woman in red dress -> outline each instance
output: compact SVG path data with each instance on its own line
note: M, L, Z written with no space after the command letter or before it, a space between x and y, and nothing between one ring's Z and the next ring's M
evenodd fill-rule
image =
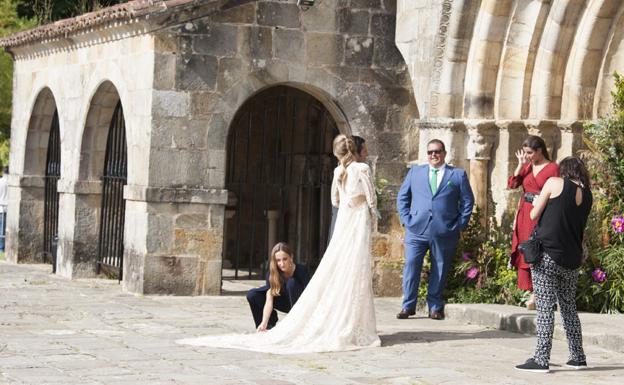
M523 190L514 224L511 253L511 264L518 269L518 288L532 292L526 303L528 309L535 310L535 302L530 267L525 261L522 253L517 246L528 239L532 232L537 220L533 221L530 217L530 212L533 207L532 200L537 197L548 178L559 175L559 170L556 162L551 162L544 140L540 137L531 135L526 138L522 145L522 149L517 151L518 165L513 174L508 181L508 188L513 189L522 186Z

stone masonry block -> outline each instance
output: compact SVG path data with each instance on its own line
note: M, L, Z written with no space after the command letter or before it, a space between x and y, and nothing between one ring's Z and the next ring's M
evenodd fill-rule
M370 8L377 9L381 8L381 0L351 0L351 7L354 8Z
M245 28L244 32L245 36L241 43L242 44L241 51L244 56L251 60L256 59L268 59L272 57L272 28L268 27L254 26Z
M238 28L236 26L221 24L216 24L208 27L206 31L205 35L199 35L193 36L193 48L195 53L206 55L211 55L220 57L225 56L233 56L237 51Z
M163 116L184 117L189 115L190 97L188 93L171 91L154 91L153 99L154 107L153 106L154 116Z
M177 78L176 80L177 88L185 90L211 90L215 88L218 71L218 61L215 56L205 55L191 55L178 57L177 70Z
M172 217L168 215L155 215L153 214L148 216L148 226L146 243L147 241L146 248L148 253L170 253L173 245L173 232L174 230Z
M386 14L373 14L371 22L371 36L377 37L393 41L395 40L396 18L394 15Z
M210 119L208 130L208 148L212 150L217 149L224 149L226 145L227 138L228 132L228 122L226 122L222 114L213 114Z
M193 92L191 95L191 113L193 118L204 117L210 117L213 113L218 112L222 112L225 106L223 101L220 95L216 93L212 92Z
M173 90L175 86L176 66L176 56L172 54L160 54L156 53L154 59L154 89L165 90Z
M306 60L309 64L316 65L331 64L340 63L344 53L344 41L341 35L318 33L310 33L307 35L306 54Z
M250 3L241 5L228 9L222 11L216 14L212 19L213 21L218 22L226 23L247 24L253 24L256 20L256 2L252 2Z
M220 250L222 239L222 231L217 232L213 230L190 230L178 228L174 232L174 252L178 254L194 254L206 256L207 260L214 260L220 258L220 255L215 255L214 250Z
M373 64L378 67L385 68L395 68L405 66L405 62L400 52L392 40L376 39L375 42L373 57Z
M298 63L303 63L305 57L304 52L304 35L301 31L283 30L278 29L274 31L273 39L275 52L275 57L288 61Z
M193 230L200 230L208 228L208 216L205 214L198 213L196 214L181 214L176 216L175 221L175 225L176 229Z
M302 23L305 31L324 32L335 32L338 28L339 18L334 7L329 5L323 6L320 5L312 7L302 14Z
M367 10L363 10L355 11L350 8L344 8L339 11L339 16L340 32L349 34L350 35L368 35L369 31L370 14Z
M265 25L278 27L295 28L300 28L300 11L295 3L284 3L262 2L257 4L257 21L259 25Z
M370 37L352 37L346 39L345 54L345 62L347 65L358 66L370 66L372 63L374 48L374 40Z
M198 256L148 256L145 257L145 278L143 294L191 295L195 293L196 283L198 272Z
M244 66L242 60L239 58L219 58L219 68L217 80L217 90L221 92L226 92L243 77L245 76Z

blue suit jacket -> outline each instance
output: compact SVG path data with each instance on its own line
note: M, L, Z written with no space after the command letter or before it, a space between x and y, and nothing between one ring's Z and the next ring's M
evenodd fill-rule
M447 165L446 164L443 178L434 196L431 191L429 181L429 164L411 167L399 191L397 199L397 207L401 222L411 234L434 237L458 235L460 230L464 229L469 221L474 203L474 197L465 170Z

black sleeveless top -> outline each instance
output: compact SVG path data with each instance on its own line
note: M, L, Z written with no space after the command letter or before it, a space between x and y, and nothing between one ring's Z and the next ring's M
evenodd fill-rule
M546 253L559 265L569 269L575 269L580 267L582 262L582 244L583 234L591 208L593 200L589 187L582 188L582 201L580 205L576 205L576 190L579 186L573 182L564 178L564 186L560 195L549 200L538 224L537 236L542 242Z

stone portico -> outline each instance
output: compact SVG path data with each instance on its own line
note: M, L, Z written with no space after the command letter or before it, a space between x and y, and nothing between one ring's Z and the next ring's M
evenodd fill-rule
M401 286L402 232L394 211L395 196L409 163L424 161L426 143L434 137L446 141L450 162L467 169L480 208L501 223L517 197L505 188L507 176L515 167L514 152L528 133L543 136L555 160L582 149L582 122L608 113L613 70L624 70L624 5L615 0L586 1L498 0L323 0L308 9L299 8L294 0L249 1L245 0L156 0L133 1L1 39L0 43L15 59L7 256L12 263L42 261L46 157L51 124L57 112L61 142L61 172L57 187L59 195L57 273L70 278L94 276L104 195L102 181L109 130L116 105L122 104L127 146L127 183L124 188L123 289L133 293L195 295L220 293L227 208L235 201L227 187L229 165L228 143L237 114L249 100L276 86L297 89L320 103L339 132L365 136L375 177L389 181L380 199L383 218L377 225L374 238L375 288L378 295L397 295Z

